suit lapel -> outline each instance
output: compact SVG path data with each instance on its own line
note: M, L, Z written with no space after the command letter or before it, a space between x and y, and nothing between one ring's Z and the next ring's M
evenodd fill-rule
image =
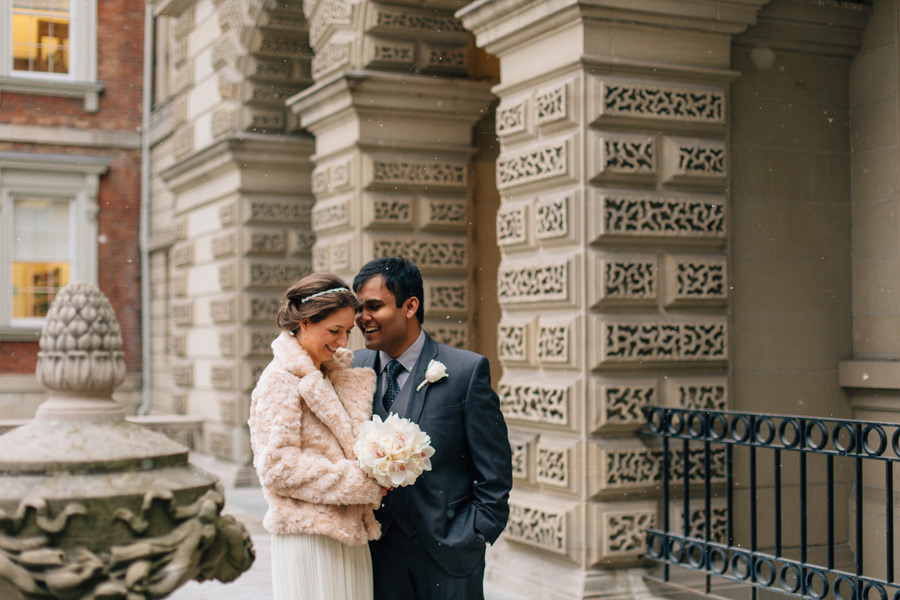
M428 364L437 354L438 346L426 333L423 347L415 366L394 404L395 408L398 402L402 403L394 412L417 423L424 407L425 399L430 385L426 383L420 390L416 389L425 378L425 374Z

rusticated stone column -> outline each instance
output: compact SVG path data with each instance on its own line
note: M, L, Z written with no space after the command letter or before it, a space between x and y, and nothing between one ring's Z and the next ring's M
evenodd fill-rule
M467 345L472 302L473 249L467 227L473 222L472 126L485 115L492 98L485 83L465 80L470 36L451 12L461 4L455 1L386 3L313 0L304 3L313 50L312 73L316 84L290 99L289 106L316 139L312 188L316 201L312 214L312 226L317 238L313 251L313 268L352 277L364 262L376 256L404 255L418 264L426 278L426 329L438 339L455 346Z
M502 255L498 285L502 313L497 345L504 372L498 393L511 430L516 481L511 498L511 519L498 550L490 554L488 580L497 587L541 598L634 597L641 580L634 572L605 570L606 566L636 566L645 548L646 529L659 518L660 452L634 435L644 422L641 408L649 404L724 408L728 402L727 115L731 35L748 27L763 1L735 3L566 2L479 0L456 13L483 49L499 57L502 80L493 90L500 98L496 121L501 150L497 163L497 185L502 195L496 230ZM687 516L696 527L710 519L719 533L721 506L706 516L700 503ZM722 478L721 457L714 457L714 481ZM704 473L695 459L691 474L698 482ZM680 511L671 516L677 525L683 517Z
M41 338L37 377L50 395L37 411L35 421L0 437L0 597L7 599L107 599L135 600L165 597L190 579L231 581L251 566L254 555L247 530L231 517L219 515L225 501L221 485L208 474L187 464L188 450L160 434L123 420L124 410L111 398L112 390L123 381L125 369L119 327L109 302L93 284L73 283L61 290L50 308Z

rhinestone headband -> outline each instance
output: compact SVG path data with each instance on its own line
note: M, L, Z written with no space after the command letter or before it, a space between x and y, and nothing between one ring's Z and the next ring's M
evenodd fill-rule
M350 291L347 287L340 287L336 288L329 289L315 293L306 297L301 300L301 303L305 303L315 298L329 294L334 293L341 292Z

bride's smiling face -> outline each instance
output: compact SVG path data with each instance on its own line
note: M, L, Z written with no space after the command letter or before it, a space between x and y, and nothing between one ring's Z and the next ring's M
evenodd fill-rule
M347 345L350 332L353 326L355 317L355 310L350 307L344 307L330 314L320 321L316 322L306 321L302 323L296 336L300 344L310 356L317 368L324 362L332 359L337 349Z

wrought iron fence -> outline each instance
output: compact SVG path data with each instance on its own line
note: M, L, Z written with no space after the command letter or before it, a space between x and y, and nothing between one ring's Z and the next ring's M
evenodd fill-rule
M648 557L663 565L663 579L670 581L670 566L682 567L705 574L705 593L711 592L711 575L751 586L753 600L760 588L791 595L822 600L900 600L900 581L895 580L893 464L900 462L900 424L720 411L647 407L648 435L661 438L662 527L648 529ZM822 473L809 471L809 461L824 462L825 513L810 513L809 477L820 480ZM740 453L742 481L739 489L749 491L746 512L735 514L735 451ZM866 529L863 522L864 468L869 502L875 496L878 505L877 526ZM815 561L811 556L810 525L825 524L822 559ZM771 486L773 501L760 505L759 472L767 454L771 454L771 471L766 470L766 487ZM884 535L884 557L873 555L864 563L865 535ZM836 535L853 543L852 565L836 564ZM784 539L786 513L796 513L799 502L799 539ZM717 531L713 522L713 502L725 495L723 522ZM837 532L835 514L837 506L849 508L847 527ZM797 466L786 475L795 480L787 489L783 484L785 463ZM760 543L761 524L775 529L765 531L769 543L763 548ZM702 497L703 520L690 517ZM740 541L735 539L736 518L746 533ZM836 461L841 461L839 472L844 484L836 485ZM796 490L797 496L784 497L785 489ZM681 523L671 522L680 511ZM786 453L796 453L789 462Z

